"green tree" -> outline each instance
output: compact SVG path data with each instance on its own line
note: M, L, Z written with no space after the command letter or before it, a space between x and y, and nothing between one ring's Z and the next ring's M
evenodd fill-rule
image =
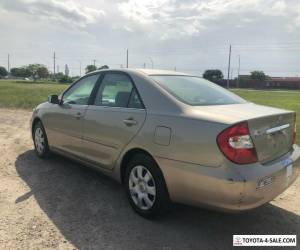
M56 80L62 79L61 78L65 75L61 72L56 73L55 76L54 74L50 74L50 78L54 78L55 77Z
M4 77L8 75L8 73L5 67L0 66L0 78Z
M109 69L109 66L108 65L104 65L98 68L99 70L104 69Z
M17 76L18 72L18 68L11 68L10 72L12 76Z
M62 77L57 80L61 83L72 83L73 81L74 80L70 77L66 75L63 75Z
M47 68L44 65L40 64L30 64L27 66L24 67L27 68L30 72L30 76L33 77L34 81L35 80L38 78L39 78L38 72L40 68Z
M74 82L79 79L80 79L80 76L72 76L74 77L70 77L72 78L72 82Z
M37 76L40 78L47 78L49 76L49 72L47 68L43 66L38 68L37 69Z
M29 77L31 76L31 72L25 67L20 67L18 68L12 68L10 71L12 76L19 77Z
M268 77L263 71L252 71L250 75L250 78L253 80L265 81Z
M31 77L35 80L38 78L47 78L49 75L48 69L44 65L40 64L30 64L25 66L17 68L13 68L11 69L11 73L13 76L20 77Z
M86 70L86 74L87 73L97 70L97 67L94 65L87 65L85 69Z
M213 70L206 70L203 74L203 78L204 78L213 82L215 82L223 79L224 77L224 76L221 70L215 69L211 69Z

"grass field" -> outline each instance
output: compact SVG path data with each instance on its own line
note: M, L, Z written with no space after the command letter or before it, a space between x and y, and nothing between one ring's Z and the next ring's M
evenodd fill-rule
M59 94L70 85L57 83L41 82L36 83L30 82L24 82L12 81L0 80L0 107L18 108L27 109L31 109L39 103L43 102L47 100L48 95L53 94Z
M20 108L25 109L31 109L38 104L46 100L48 95L53 94L59 94L70 85L64 84L41 82L37 83L27 82L21 82L0 80L0 107ZM300 91L259 91L251 90L237 89L232 91L234 92L247 100L255 103L292 110L296 111L298 115L297 123L297 127L298 131L300 131L300 95ZM297 135L298 144L300 141L300 132Z

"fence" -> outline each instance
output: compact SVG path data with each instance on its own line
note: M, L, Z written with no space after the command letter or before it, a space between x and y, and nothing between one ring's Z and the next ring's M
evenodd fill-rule
M280 79L271 79L263 81L248 79L241 79L238 81L237 79L229 81L229 86L232 88L242 88L263 89L300 89L300 78L292 78L290 79L286 78L282 78ZM216 83L222 87L226 87L227 85L227 80L224 79L217 82Z

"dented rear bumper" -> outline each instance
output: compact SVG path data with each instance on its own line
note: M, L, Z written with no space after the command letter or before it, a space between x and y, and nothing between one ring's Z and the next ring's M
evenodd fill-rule
M165 178L171 200L177 202L199 206L206 206L225 211L240 211L252 209L262 205L272 200L286 190L296 179L300 171L300 148L295 144L292 150L280 158L266 164L259 163L246 165L236 165L229 163L219 167L206 167L195 164L177 161L161 158L156 158Z

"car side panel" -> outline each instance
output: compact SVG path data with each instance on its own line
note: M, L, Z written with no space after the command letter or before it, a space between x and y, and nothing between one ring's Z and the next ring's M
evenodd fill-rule
M95 106L91 105L87 110L85 115L83 127L83 143L82 147L85 152L85 157L90 161L99 163L103 167L107 169L112 169L119 155L124 148L134 137L143 126L146 116L146 110L112 107ZM124 123L124 120L128 119L131 118L136 121L136 124L129 126Z
M44 127L46 131L50 148L56 148L79 156L83 156L84 152L82 150L82 134L83 118L87 105L76 105L62 104L64 105L51 104L51 106L43 113L42 120Z
M141 147L145 149L155 156L186 162L204 165L205 166L217 167L221 165L224 159L224 157L217 146L216 139L217 134L223 130L227 125L212 122L190 119L178 116L147 114L147 120L144 126L138 135L134 139L132 143L134 143L136 147ZM157 128L163 128L170 130L170 141L164 144L160 143L157 137Z

